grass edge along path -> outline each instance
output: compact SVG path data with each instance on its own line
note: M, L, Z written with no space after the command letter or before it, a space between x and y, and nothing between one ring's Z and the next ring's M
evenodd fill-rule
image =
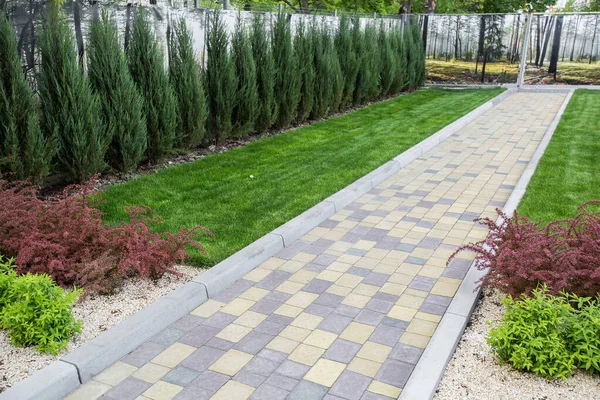
M519 213L535 221L546 223L556 219L568 218L577 215L577 207L586 201L600 199L600 120L599 116L600 104L600 91L579 89L575 91L537 167L518 208Z
M216 234L216 240L209 238L200 239L209 254L205 258L195 249L191 250L190 264L209 268L368 173L499 94L503 89L489 89L424 89L363 108L354 112L314 123L219 154L210 155L198 161L161 170L154 174L139 177L125 183L112 186L100 195L103 200L98 207L106 213L105 220L113 225L127 218L123 207L129 205L148 205L165 220L152 229L157 232L175 232L181 227L204 226Z

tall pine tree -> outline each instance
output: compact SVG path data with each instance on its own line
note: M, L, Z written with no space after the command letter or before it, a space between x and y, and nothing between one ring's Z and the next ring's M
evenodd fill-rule
M182 148L193 148L201 144L205 131L207 115L207 109L206 98L203 86L201 71L196 59L196 55L193 48L193 38L187 27L183 17L174 26L169 55L169 78L174 89L178 105L179 119L179 125L175 139L175 146Z
M294 49L296 60L298 66L301 83L299 105L298 103L297 121L301 123L306 121L309 117L313 109L315 84L315 74L314 55L315 47L314 47L312 30L316 29L313 23L307 30L306 24L302 18L298 24L294 40Z
M280 13L275 22L272 35L273 39L272 44L276 68L275 84L276 90L276 102L278 109L278 117L276 123L277 128L288 128L295 118L300 95L300 80L298 72L298 64L293 52L292 39L289 20L287 15Z
M257 83L258 92L260 101L259 106L258 117L255 123L255 130L260 133L264 132L274 124L277 117L277 106L275 100L275 77L276 69L273 54L273 50L270 44L265 27L265 18L263 14L256 13L253 17L251 33L251 42L253 57L256 65Z
M338 54L341 68L344 80L344 86L341 107L346 108L352 105L354 93L356 86L356 81L360 66L360 60L356 53L355 47L353 43L353 33L350 25L352 23L356 25L359 24L359 19L351 20L345 15L340 18L340 24L335 37L335 48Z
M143 155L147 145L145 116L143 112L143 100L134 83L129 73L124 55L119 43L117 26L114 20L104 11L100 20L92 22L88 46L88 75L93 89L100 99L101 113L104 122L104 126L112 140L106 157L109 164L118 171L128 172L136 169Z
M83 182L106 167L104 157L111 140L110 134L102 125L100 116L98 99L92 92L89 82L82 70L75 46L75 41L71 30L64 22L58 6L55 2L50 8L50 14L40 39L41 65L38 83L42 114L41 125L46 137L56 137L58 141L57 161L75 182Z
M164 67L164 55L158 46L157 40L146 20L144 8L138 7L136 13L132 28L132 32L127 51L127 59L130 73L144 99L144 108L146 115L147 137L147 156L153 162L158 162L171 154L175 140L178 123L178 110L175 95Z
M26 81L18 54L16 37L11 23L5 13L0 10L0 172L8 172L18 179L30 178L33 183L39 183L49 174L51 159L55 152L55 144L53 140L44 136L40 130L38 109L32 92Z

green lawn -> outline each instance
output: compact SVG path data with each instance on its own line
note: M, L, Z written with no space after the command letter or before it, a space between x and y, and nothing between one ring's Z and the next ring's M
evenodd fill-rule
M546 222L556 219L571 217L577 214L577 205L593 199L600 199L600 91L586 90L577 90L569 103L528 187L525 195L518 208L519 212L536 221Z
M105 219L113 225L127 217L122 208L127 205L149 205L165 220L154 230L176 232L180 227L205 226L216 235L216 240L209 239L203 240L208 252L207 258L193 252L191 263L198 266L212 266L339 190L346 186L500 93L502 89L479 89L457 90L425 89L337 117L326 120L272 137L263 139L218 155L211 155L199 161L170 168L111 187L102 194L105 201L100 207L107 215Z

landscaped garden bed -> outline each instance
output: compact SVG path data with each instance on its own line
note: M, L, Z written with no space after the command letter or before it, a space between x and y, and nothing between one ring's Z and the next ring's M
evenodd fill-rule
M477 246L482 254L480 266L491 265L491 272L484 281L489 285L477 307L439 386L437 398L493 398L600 399L600 315L599 309L600 263L597 203L580 204L600 197L598 181L598 135L600 123L597 117L600 93L593 91L577 91L572 98L519 206L519 220L494 230L487 242L489 249ZM501 301L507 292L515 296L513 301ZM529 220L540 222L536 227ZM547 290L541 283L551 286Z

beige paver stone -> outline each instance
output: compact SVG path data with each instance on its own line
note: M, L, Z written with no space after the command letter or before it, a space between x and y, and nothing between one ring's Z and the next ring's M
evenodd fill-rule
M314 293L299 291L286 301L285 305L286 304L301 308L306 308L314 301L318 298L318 295Z
M438 323L436 322L428 321L414 318L410 323L406 330L408 332L431 337L435 331L437 327Z
M280 270L285 272L294 273L301 269L307 263L294 260L288 260L280 267L279 268Z
M342 304L358 308L364 308L371 299L371 297L370 296L366 296L354 293L350 293L342 300Z
M430 337L409 332L405 332L401 337L399 341L402 343L424 349L427 345L430 339Z
M95 400L101 397L101 396L112 388L112 386L93 380L91 380L80 387L72 393L65 397L65 400Z
M408 286L404 285L390 282L386 282L381 288L380 290L381 292L400 296Z
M303 312L296 317L289 325L311 330L315 330L324 318L319 316L314 315Z
M364 344L375 329L375 327L368 325L356 322L351 322L348 326L342 333L339 338L361 344Z
M450 283L441 281L442 277L433 287L431 291L431 295L432 294L448 297L453 297L461 284Z
M360 351L357 353L357 357L381 363L385 362L385 361L392 350L392 348L390 347L373 342L367 341L362 347Z
M366 376L374 378L379 370L383 364L377 362L357 357L355 357L348 366L348 370Z
M268 276L271 272L270 270L259 268L255 268L244 276L244 279L254 282L258 282Z
M302 252L301 252L292 258L292 260L301 262L303 263L307 263L312 261L316 256L313 254L306 253Z
M318 361L325 351L325 349L304 344L300 344L288 357L288 359L305 365L312 366Z
M354 288L353 293L364 296L371 297L375 295L379 290L380 289L378 286L361 283Z
M296 341L286 338L280 336L276 336L269 344L267 344L266 348L269 349L282 352L288 354L290 354L300 343Z
M325 269L317 275L316 279L324 280L332 282L334 282L342 276L342 273Z
M152 362L169 368L173 368L190 355L197 350L197 348L177 342L168 347L162 352L152 359Z
M347 287L340 286L336 284L334 284L327 289L326 292L329 293L345 297L349 295L352 291L352 289Z
M352 265L352 263L340 262L339 259L330 264L327 268L328 271L332 271L337 272L342 274L348 270ZM339 257L341 258L343 255Z
M275 257L271 257L260 266L261 268L269 270L275 270L286 262L286 260L279 258Z
M174 398L184 387L163 381L158 381L145 391L143 394L146 397L153 400L170 400Z
M402 391L402 389L379 381L372 381L367 390L373 393L378 394L392 398L398 398Z
M424 301L424 298L412 295L405 293L403 293L400 297L396 304L400 306L402 306L415 309L419 309Z
M253 358L253 355L233 349L231 349L224 354L213 364L209 368L209 370L224 374L231 376L235 375L238 372Z
M269 291L264 289L253 287L250 288L240 295L240 298L252 301L256 301L256 302L260 300L268 294L270 293Z
M136 367L125 363L120 361L107 368L95 377L94 379L99 382L113 386L115 386L124 380L136 371L137 369Z
M417 310L413 308L410 308L403 306L396 305L392 307L392 308L388 313L387 315L392 318L399 319L405 321L410 321L414 317L417 312Z
M304 343L310 345L324 349L328 349L338 336L336 334L317 329L312 332L305 338Z
M289 294L295 294L301 290L305 285L305 284L294 282L288 280L280 284L276 289L277 291Z
M216 336L218 338L232 342L237 343L253 330L251 327L244 326L232 323L221 330Z
M281 315L293 318L297 317L303 310L303 309L298 307L292 306L288 304L282 304L279 308L274 311L275 314Z
M356 275L345 273L336 281L336 285L338 285L350 288L354 288L362 281L363 277Z
M346 367L346 365L341 363L321 358L315 364L307 373L304 378L309 381L328 387L331 387Z
M240 316L256 303L256 302L240 298L236 298L226 305L220 310L221 312L236 316Z
M210 299L204 303L191 312L192 315L194 315L205 318L208 318L221 309L226 304L221 302Z
M255 389L248 385L243 384L233 380L229 380L226 384L221 387L211 398L211 400L246 400L251 396Z
M279 335L282 337L293 340L298 342L302 342L305 338L311 334L311 330L299 327L293 326L287 326Z
M316 277L318 273L311 271L305 270L301 270L297 272L294 275L289 278L290 281L302 284L306 284Z
M171 369L163 366L151 363L147 363L132 374L132 377L151 383L154 383L158 381L170 371Z

